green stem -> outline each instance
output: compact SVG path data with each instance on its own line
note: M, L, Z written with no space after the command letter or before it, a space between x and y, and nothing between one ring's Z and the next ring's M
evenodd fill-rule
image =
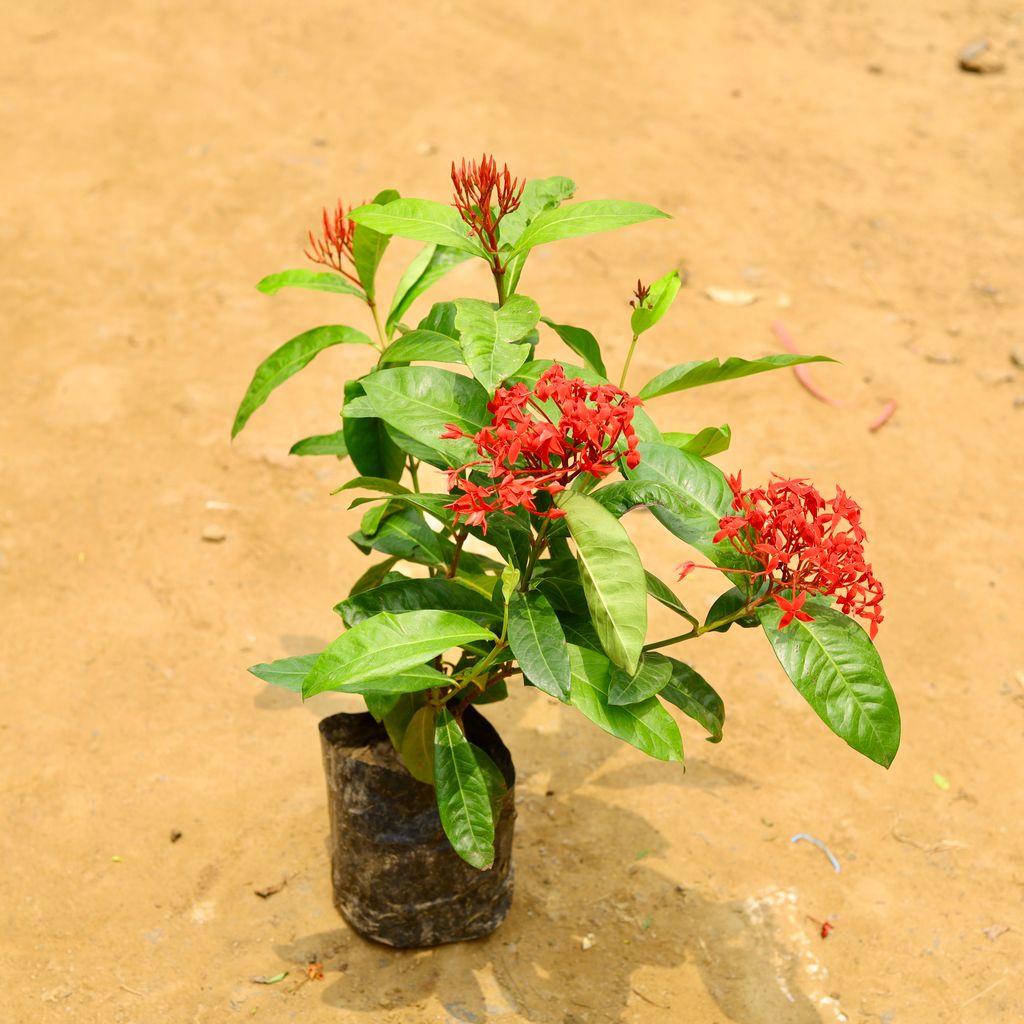
M504 268L492 264L492 273L494 278L498 299L499 308L505 304L507 297L506 293L505 272Z
M546 518L538 530L537 537L531 550L528 561L522 576L519 589L523 594L528 591L530 580L538 560L547 543L547 534L553 520Z
M418 475L418 462L411 456L409 456L408 465L409 470L414 492L416 493L420 493L420 489Z
M649 644L644 645L644 651L654 650L694 638L717 629L724 625L734 622L748 615L768 598L766 596L749 603L737 611L716 621L708 623L703 626L695 625L690 632Z
M632 340L622 372L619 384L620 389L624 388L626 378L633 355L638 341L639 335L634 333Z
M368 298L367 301L373 316L377 332L381 350L387 347L388 341L375 301Z

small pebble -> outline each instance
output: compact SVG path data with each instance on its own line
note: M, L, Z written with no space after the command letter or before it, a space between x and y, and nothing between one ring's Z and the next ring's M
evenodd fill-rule
M227 536L226 532L222 527L210 524L204 527L201 534L201 539L206 542L213 543L219 543L224 541Z
M935 352L937 353L925 353L924 357L927 362L936 364L949 365L959 363L959 357L951 353Z
M1004 62L993 53L989 41L983 37L969 43L961 49L958 55L958 65L962 71L977 74L988 74L1002 72L1005 67Z
M1014 345L1011 349L1009 358L1012 364L1019 368L1024 369L1024 346L1020 345Z
M592 933L588 933L581 941L581 949L584 951L588 951L595 945L596 941L595 937Z

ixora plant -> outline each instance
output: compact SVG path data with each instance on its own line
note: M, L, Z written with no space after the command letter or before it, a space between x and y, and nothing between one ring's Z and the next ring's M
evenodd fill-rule
M668 216L633 201L569 201L576 186L563 176L521 183L487 157L452 169L454 204L403 198L390 189L356 209L325 211L322 238L310 236L309 257L327 270L288 270L259 282L264 293L295 286L351 295L370 309L373 335L347 326L320 326L287 342L260 365L237 413L233 437L274 389L330 345L355 344L374 350L364 375L345 384L341 430L298 441L293 453L348 456L359 475L338 490L366 492L351 503L368 508L351 540L363 554L381 553L336 608L347 630L322 652L252 667L255 676L309 696L328 690L364 695L371 719L338 741L349 750L375 742L392 773L403 772L433 815L433 838L467 874L447 890L509 867L496 827L512 817L508 791L514 779L506 753L474 708L506 698L513 680L548 693L604 730L662 761L682 761L681 734L669 706L696 720L716 743L722 736L724 705L712 687L684 661L663 651L733 626L761 628L792 683L828 727L865 756L887 767L897 752L900 730L898 707L873 643L884 593L864 555L860 507L840 489L826 498L807 480L778 478L751 488L706 461L730 444L727 425L686 433L659 430L646 411L660 396L822 358L778 353L759 359L695 360L668 367L633 394L623 388L638 339L661 319L681 288L677 271L635 291L630 320L632 344L615 385L593 333L543 317L537 303L518 291L530 251L543 244ZM700 555L679 565L679 580L697 567L721 573L725 592L699 617L658 573L646 570L621 520L638 506L649 509L672 538ZM414 328L402 321L414 302L459 262L483 259L493 276L496 299L460 298L436 303ZM394 235L427 243L404 272L385 316L376 289L377 267ZM675 612L685 626L677 636L648 638L648 598ZM539 357L541 325L578 355L579 366ZM339 907L368 934L383 935L335 891ZM393 848L378 855L396 873L417 873ZM383 941L424 945L432 936L387 933ZM420 918L432 906L417 879ZM331 787L356 784L347 768ZM335 888L358 884L339 876L336 849Z

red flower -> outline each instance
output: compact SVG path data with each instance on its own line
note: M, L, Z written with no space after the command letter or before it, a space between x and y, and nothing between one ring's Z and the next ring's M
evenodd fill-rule
M501 270L498 260L498 227L504 216L518 208L526 182L519 183L510 173L506 164L500 173L493 157L484 153L479 164L472 160L468 166L464 158L459 170L453 161L451 174L455 192L453 204L476 237L492 257L492 262L496 270Z
M549 519L565 514L554 507L538 508L538 495L554 496L584 472L600 479L614 471L622 455L631 469L639 463L638 440L632 424L633 412L641 400L611 385L589 385L580 378L566 378L563 367L554 363L540 378L532 391L524 383L498 389L488 405L492 423L471 437L454 424L448 424L442 438L471 438L482 458L448 472L448 490L463 492L448 508L455 510L457 523L461 517L486 529L486 513L497 510L510 515L517 506ZM477 480L470 479L470 473L481 466ZM483 473L495 483L479 482ZM619 450L620 440L625 439L625 454Z
M780 630L790 624L794 619L805 622L814 621L812 616L801 610L806 598L806 593L798 593L791 602L777 592L771 595L784 613L779 625Z
M836 595L838 607L846 614L855 614L870 621L869 633L873 640L883 619L881 605L885 589L873 575L871 565L865 561L863 543L866 538L859 505L837 486L835 498L825 499L807 480L774 478L766 488L742 489L741 475L729 478L735 515L721 518L714 543L728 539L736 550L761 564L761 570L751 574L769 579L769 592L785 613L779 625L784 629L792 620L813 621L801 608L807 594ZM782 591L793 591L792 603L780 595Z
M352 246L356 224L347 218L351 206L346 209L340 199L332 216L325 207L323 213L323 235L321 239L316 238L311 230L309 234L309 241L312 251L306 250L305 255L312 261L329 267L340 273L361 287L358 276L346 269L344 261L353 264L353 251Z

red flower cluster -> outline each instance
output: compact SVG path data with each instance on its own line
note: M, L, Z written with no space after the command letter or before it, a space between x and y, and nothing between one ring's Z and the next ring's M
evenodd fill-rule
M351 206L347 210L339 199L332 217L324 207L323 214L323 236L320 240L309 230L309 240L312 251L306 250L305 254L311 261L330 267L361 286L358 277L345 268L344 259L353 264L353 240L356 225L347 216Z
M873 640L883 619L881 604L884 594L882 583L873 577L871 564L865 563L860 506L837 487L835 497L827 500L810 484L803 480L775 478L764 488L743 489L740 475L728 479L734 495L733 509L739 514L721 518L715 544L727 538L736 550L762 564L762 570L753 574L771 580L771 595L784 613L779 628L784 628L794 620L814 621L802 608L808 594L836 595L838 605L845 614L855 614L870 621L870 635ZM793 591L790 600L782 595L785 590ZM681 575L694 566L688 562Z
M586 472L598 479L612 472L623 454L615 448L621 437L626 439L625 463L632 469L639 463L638 438L632 425L633 411L642 401L611 385L589 385L579 378L566 378L562 365L554 364L542 375L532 391L523 383L499 389L487 407L492 416L492 423L472 437L451 423L441 438L471 438L482 458L448 472L448 490L463 492L448 508L455 510L455 522L464 517L471 525L486 527L486 514L499 510L509 515L518 506L549 519L565 514L557 509L538 510L535 499L539 493L555 494L565 489L575 478ZM469 478L471 469L487 465L491 484L477 484ZM558 411L557 419L552 419L542 404L550 401Z
M453 161L451 175L455 190L454 205L469 228L496 261L498 251L498 227L504 216L518 208L526 182L520 183L512 177L506 164L500 173L493 157L483 154L479 166L474 160L467 166L464 158L459 170ZM497 212L491 207L496 204Z

